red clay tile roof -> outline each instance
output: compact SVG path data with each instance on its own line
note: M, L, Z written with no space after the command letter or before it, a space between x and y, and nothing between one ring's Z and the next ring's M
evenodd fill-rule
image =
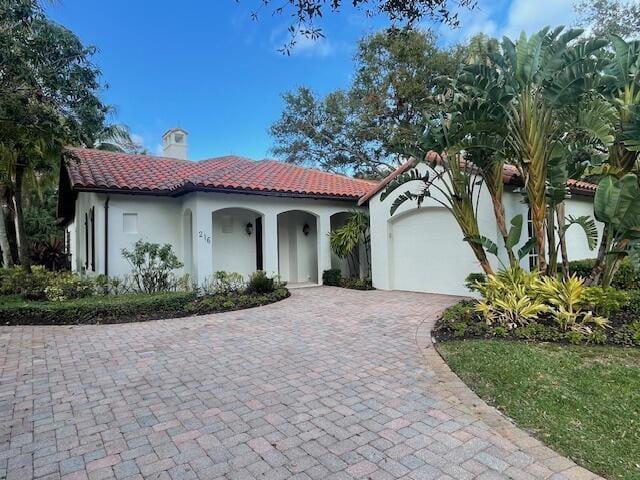
M169 195L177 195L186 191L215 189L287 194L298 196L314 196L351 199L355 200L366 194L375 183L368 181L296 166L272 160L255 161L235 156L228 156L200 161L191 161L143 155L119 153L87 149L69 148L65 156L71 187L78 190L134 192Z
M399 175L406 172L413 166L414 160L408 160L389 175L368 191L365 195L360 198L358 204L363 205L379 192L395 178ZM569 179L566 184L573 193L588 195L592 195L596 192L597 185L585 181ZM519 173L516 167L511 165L505 165L503 171L503 180L506 185L521 185L522 183ZM429 152L429 156L436 155L434 152Z

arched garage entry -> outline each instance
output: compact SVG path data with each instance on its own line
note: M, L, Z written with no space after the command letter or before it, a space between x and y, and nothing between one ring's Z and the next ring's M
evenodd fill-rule
M318 283L318 258L317 217L309 212L296 210L279 213L278 218L278 236L279 270L280 277L285 281L293 284Z
M246 280L255 270L263 269L262 262L263 243L262 228L262 216L259 212L242 208L225 208L212 213L212 230L213 272L219 271L234 272L240 273Z
M392 289L409 291L466 295L470 293L463 284L468 273L481 271L471 250L464 241L459 227L451 213L443 207L426 207L415 209L393 217L389 221L389 265L390 285Z

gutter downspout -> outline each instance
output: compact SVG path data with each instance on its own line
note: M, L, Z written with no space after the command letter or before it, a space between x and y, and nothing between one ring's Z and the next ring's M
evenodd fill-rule
M108 195L104 204L105 220L104 224L105 228L105 237L104 241L105 245L104 257L105 261L104 270L104 275L108 278L109 268L109 204L110 198Z

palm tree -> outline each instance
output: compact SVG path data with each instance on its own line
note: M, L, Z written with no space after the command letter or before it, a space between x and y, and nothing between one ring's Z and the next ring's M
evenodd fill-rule
M539 270L548 271L547 248L551 249L550 256L555 263L554 217L557 205L564 200L566 189L566 175L549 178L550 173L556 174L565 166L561 160L568 158L567 132L577 128L594 133L595 118L583 115L579 120L584 124L568 124L566 112L575 111L585 96L599 80L599 73L605 63L602 57L596 55L607 43L604 39L579 40L582 30L558 27L553 30L545 28L528 38L524 33L514 42L504 37L500 50L488 54L489 62L480 62L464 66L456 82L457 87L463 95L470 97L493 98L491 121L469 122L469 136L476 147L494 151L498 158L503 158L516 167L522 179L531 214ZM557 168L549 168L555 164Z

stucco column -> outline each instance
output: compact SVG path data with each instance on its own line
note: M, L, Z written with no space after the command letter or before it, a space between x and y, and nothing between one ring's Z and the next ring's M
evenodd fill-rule
M213 250L212 227L212 216L211 209L206 207L199 202L192 213L193 233L193 252L195 275L200 286L207 278L211 278L213 271Z
M318 283L322 285L322 275L325 270L331 269L331 257L330 240L331 222L330 215L326 214L323 214L318 217L317 223L318 229Z
M277 214L273 213L266 213L263 218L263 264L265 272L269 275L277 275L279 272L278 257L278 225Z

